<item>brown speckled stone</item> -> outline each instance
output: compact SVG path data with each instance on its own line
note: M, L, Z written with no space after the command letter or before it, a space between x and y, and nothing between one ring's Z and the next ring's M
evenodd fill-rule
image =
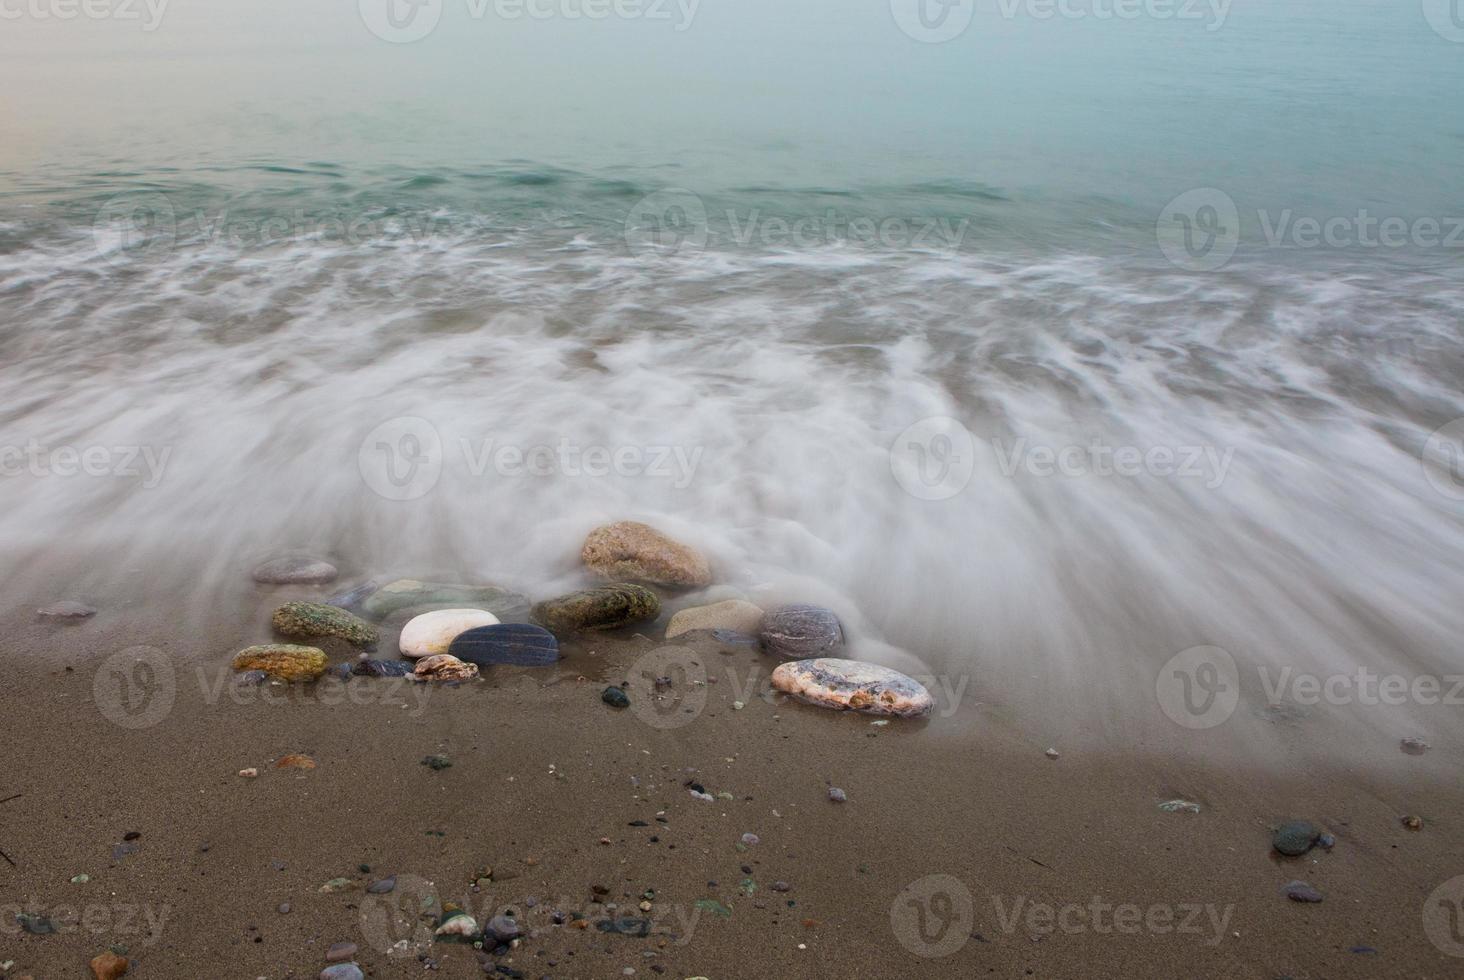
M642 522L622 521L597 528L589 534L582 549L582 559L588 567L607 578L622 581L641 582L672 588L701 588L711 583L711 573L706 557Z
M911 717L927 715L933 709L933 699L925 687L906 675L877 665L849 660L820 658L780 664L772 673L772 686L812 704L843 710L855 710L867 713Z

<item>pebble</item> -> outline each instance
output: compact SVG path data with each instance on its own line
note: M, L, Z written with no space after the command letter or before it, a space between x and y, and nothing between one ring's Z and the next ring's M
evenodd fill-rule
M1293 901L1308 903L1320 903L1323 899L1321 893L1307 883L1294 879L1283 887L1284 894Z
M815 657L842 646L844 638L840 621L832 611L822 607L804 604L795 604L780 607L766 613L761 624L760 639L763 646L770 654L786 660L792 660Z
M236 654L231 665L235 671L263 671L269 676L288 682L313 680L323 675L326 669L327 659L323 651L314 647L289 644L267 644L248 647Z
M1304 854L1316 844L1321 834L1320 830L1310 822L1301 820L1293 820L1285 823L1278 827L1273 836L1273 846L1276 851L1286 856L1299 856Z
M237 773L239 777L252 779L258 777L258 772L257 768L248 768L242 769Z
M1420 831L1424 825L1421 817L1414 815L1406 815L1401 818L1402 825L1407 829L1413 831Z
M252 576L255 582L266 584L324 584L334 581L338 573L335 566L322 560L304 557L284 557L265 562L254 569Z
M643 523L631 521L622 521L596 528L589 533L582 548L581 557L587 567L608 579L646 583L673 588L703 588L711 583L711 572L706 558L694 549Z
M847 802L847 795L843 789L835 787L831 787L828 792L828 796L831 802L842 803Z
M1432 747L1427 742L1420 738L1414 737L1408 737L1401 740L1400 744L1400 748L1405 754L1417 756L1422 755Z
M96 980L115 980L128 972L129 960L108 950L90 960L90 966Z
M779 893L791 891L791 886L786 881L775 881L771 886L772 891L781 892Z
M498 624L479 627L465 631L454 639L448 652L462 660L484 667L499 665L533 667L553 665L559 658L559 644L553 634L544 628L530 624Z
M63 600L44 607L38 610L38 615L46 618L76 620L88 618L96 614L97 610L93 607L80 602L69 600Z
M318 766L313 758L304 754L289 754L280 758L275 765L276 769L293 768L307 770L314 770Z
M445 916L441 924L435 931L435 935L444 937L453 936L469 940L480 932L475 918L465 912L458 910Z
M501 944L508 944L521 935L521 928L518 922L511 916L500 914L491 918L485 926L483 930L485 937L490 937Z
M534 620L555 633L614 629L640 622L654 620L660 615L660 601L654 593L638 584L617 583L593 589L576 592L537 604L532 611Z
M374 647L379 640L379 632L375 627L346 610L321 603L289 602L276 609L272 617L272 625L280 633L289 636L322 637L336 637L359 647Z
M630 701L625 691L618 687L611 686L602 691L601 700L606 704L616 708L625 708L629 706Z
M353 963L343 963L326 967L319 975L319 980L364 980L364 975L358 966Z
M421 764L427 766L435 771L441 771L452 766L452 764L446 756L440 755L433 755L424 758Z
M397 883L397 877L392 875L373 882L367 887L366 891L371 894L386 894L394 891Z
M357 675L382 678L403 677L413 674L415 666L413 662L402 660L390 661L384 660L369 659L357 661L352 667L352 672Z
M1197 814L1201 812L1201 805L1197 803L1181 799L1176 799L1158 803L1158 807L1161 811L1168 812L1188 812Z
M400 651L403 656L413 659L447 653L457 637L471 629L499 624L498 616L481 609L461 608L439 610L423 613L409 620L402 629L399 642Z
M469 607L489 611L501 619L520 617L529 610L529 601L525 596L492 585L469 585L427 582L411 579L398 579L377 589L360 603L363 614L378 620L399 611L437 607Z
M913 679L890 669L860 661L821 658L781 663L772 673L771 681L774 688L816 705L844 710L855 710L867 713L913 717L927 715L933 709L934 701L926 688Z
M328 949L325 955L325 961L333 963L344 962L352 960L358 952L357 944L347 941L333 943Z
M343 662L331 666L327 669L325 675L338 680L345 681L350 679L353 675L353 665L349 662Z
M760 839L756 834L750 833L744 833L741 837L741 841L744 845L751 846L755 846L760 843Z
M280 914L289 914L292 908L290 903L286 902L287 903L281 903L277 908L277 912Z
M1061 756L1055 748L1048 748L1044 754L1050 759L1056 760Z
M680 610L671 617L665 632L666 639L701 630L728 631L740 634L754 634L758 632L764 617L764 611L753 603L738 599L731 599L709 605L697 606Z
M455 657L445 654L439 654L426 657L418 661L414 673L419 680L436 681L465 681L478 677L480 671L476 665L464 662Z
M326 882L319 890L320 893L329 894L355 890L356 884L349 879L345 878L335 878Z

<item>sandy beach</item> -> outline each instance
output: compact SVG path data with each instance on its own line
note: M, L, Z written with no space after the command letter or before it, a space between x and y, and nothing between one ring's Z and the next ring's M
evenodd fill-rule
M1455 832L1464 792L1444 746L1414 758L1392 746L1380 767L1315 767L1304 749L1325 734L1295 728L1296 747L1261 768L1187 754L1183 733L1120 753L1098 739L1064 738L1054 760L1029 718L1018 722L980 682L927 720L878 719L799 704L768 688L769 657L701 634L660 641L663 624L566 643L557 668L492 668L478 681L455 687L378 679L235 687L227 657L262 632L256 621L211 634L204 657L188 636L159 644L147 610L122 610L64 627L21 614L3 625L21 648L45 654L9 666L3 774L0 846L16 865L0 865L6 903L0 950L8 978L85 976L89 959L115 945L136 977L313 978L332 943L356 943L356 961L370 977L502 975L532 977L969 976L1454 977L1459 970L1430 895L1464 867ZM497 957L430 935L448 901L484 922L511 912L523 937ZM1302 816L1335 836L1335 846L1286 859L1271 850L1272 826ZM130 661L158 668L119 687L98 675ZM1299 878L1325 894L1320 905L1288 901L1281 888ZM629 680L630 710L602 704L603 687ZM47 916L56 932L37 936L18 927L16 912ZM1199 804L1200 812L1164 812L1157 804L1178 798ZM308 754L315 769L275 768L291 754ZM392 876L394 891L371 895L364 888ZM645 679L665 670L673 680L663 691ZM1402 827L1403 814L1421 815L1422 831Z

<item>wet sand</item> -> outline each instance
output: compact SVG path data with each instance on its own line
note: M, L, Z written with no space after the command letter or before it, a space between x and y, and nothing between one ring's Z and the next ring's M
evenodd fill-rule
M765 688L773 664L755 650L696 636L661 654L663 621L636 634L570 644L558 669L493 669L479 682L451 689L360 678L345 686L223 688L231 650L269 635L243 623L202 643L157 641L155 610L105 611L87 624L55 627L21 611L9 617L0 800L0 846L18 865L0 864L0 962L14 960L6 977L88 977L87 960L114 943L126 946L134 977L316 977L332 942L358 943L357 961L369 977L483 975L473 947L426 941L435 909L452 900L479 919L511 908L526 934L509 954L488 960L525 977L900 977L978 976L1455 977L1464 965L1426 934L1425 900L1464 867L1458 824L1464 792L1448 745L1413 758L1388 745L1372 766L1320 767L1310 762L1327 732L1296 726L1297 750L1256 765L1186 752L1183 734L1126 748L1071 735L1056 759L980 679L948 716L886 724L791 702ZM136 642L162 649L172 674L123 707L97 675L107 657ZM1309 817L1338 838L1334 849L1287 860L1271 852L1269 827L1288 817ZM52 917L60 932L40 937L18 931L15 906ZM605 933L598 923L626 915L650 920L648 937ZM599 700L603 686L631 677L632 709L614 710ZM1326 901L1299 905L1280 893L1292 878L1315 885ZM1202 804L1201 814L1160 812L1156 804L1179 796ZM315 770L274 769L291 752L311 755ZM363 886L396 874L396 892L367 896ZM673 684L659 696L644 678L665 670ZM138 832L136 853L113 859L127 832ZM1424 817L1420 833L1399 824L1404 812ZM352 889L322 894L324 883L343 876ZM452 765L438 772L421 761L439 753ZM686 783L702 784L715 801L693 798ZM847 803L829 801L830 785L846 790Z

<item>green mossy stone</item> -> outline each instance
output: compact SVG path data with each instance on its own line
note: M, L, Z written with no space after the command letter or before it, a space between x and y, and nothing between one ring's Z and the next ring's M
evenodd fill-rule
M656 619L660 613L660 601L654 593L639 585L617 583L574 593L540 603L533 608L533 618L552 632L576 632L614 629Z
M277 631L287 636L320 637L337 637L356 646L369 647L376 645L379 639L379 633L375 626L338 607L318 603L290 602L278 608L272 616L272 625Z

